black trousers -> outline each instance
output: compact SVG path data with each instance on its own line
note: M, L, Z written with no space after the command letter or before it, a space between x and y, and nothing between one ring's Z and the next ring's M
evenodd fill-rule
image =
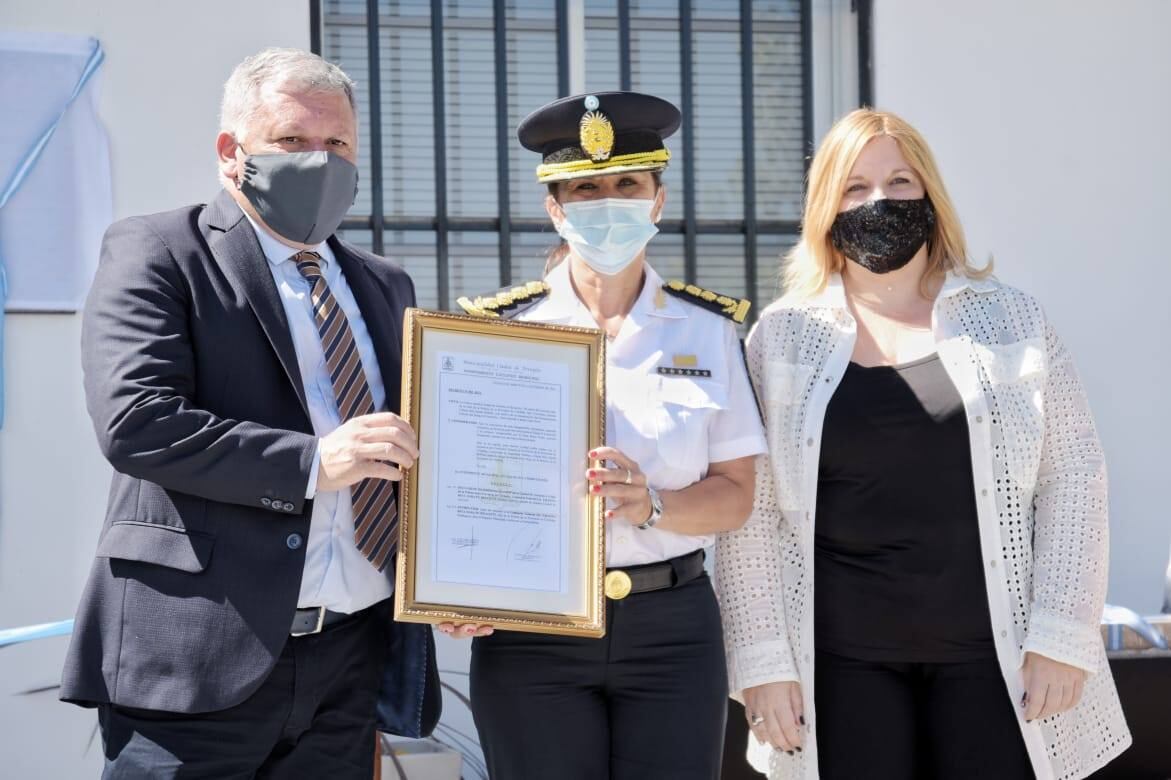
M882 663L856 660L819 651L815 660L815 694L819 769L822 780L929 780L1032 780L1034 776L1016 716L996 658L964 663Z
M253 695L238 705L222 711L200 714L169 713L105 705L98 708L106 759L104 780L159 780L175 778L206 778L210 780L305 778L370 780L374 771L376 702L388 645L387 627L390 616L389 600L358 613L316 635L290 638L270 676Z
M495 780L712 780L719 775L726 710L727 680L719 610L707 575L675 588L632 595L623 600L607 602L607 634L602 640L503 632L474 640L470 683L472 710L491 777Z

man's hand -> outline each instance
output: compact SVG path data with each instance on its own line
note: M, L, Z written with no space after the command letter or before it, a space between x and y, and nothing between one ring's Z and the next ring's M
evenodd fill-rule
M457 639L466 639L491 635L495 630L490 624L457 624L450 622L439 623L437 627L440 632Z
M395 414L384 412L352 418L321 439L317 492L341 490L368 478L397 481L402 478L402 470L412 467L418 455L416 434L408 424Z

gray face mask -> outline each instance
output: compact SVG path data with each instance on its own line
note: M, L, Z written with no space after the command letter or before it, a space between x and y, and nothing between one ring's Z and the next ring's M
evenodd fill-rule
M358 177L357 168L341 156L323 151L279 153L246 156L239 180L239 189L253 206L260 217L273 231L292 242L311 245L320 243L335 232L356 197Z

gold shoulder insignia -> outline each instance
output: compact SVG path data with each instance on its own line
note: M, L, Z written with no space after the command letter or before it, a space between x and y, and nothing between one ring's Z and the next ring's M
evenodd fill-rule
M670 280L663 285L663 290L674 296L726 317L737 323L744 323L751 306L751 301L747 299L739 299L720 294L679 280Z
M466 314L477 317L498 318L512 318L547 295L550 289L544 281L533 281L518 286L508 287L488 296L478 296L473 299L466 296L459 297L456 302Z

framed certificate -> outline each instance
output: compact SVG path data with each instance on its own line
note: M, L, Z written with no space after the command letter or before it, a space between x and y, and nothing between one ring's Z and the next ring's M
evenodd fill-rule
M587 494L588 452L604 443L604 336L600 330L479 318L414 309L406 310L401 413L418 434L420 457L401 483L401 520L394 616L400 621L491 624L498 629L597 637L604 635L604 565L602 501Z

